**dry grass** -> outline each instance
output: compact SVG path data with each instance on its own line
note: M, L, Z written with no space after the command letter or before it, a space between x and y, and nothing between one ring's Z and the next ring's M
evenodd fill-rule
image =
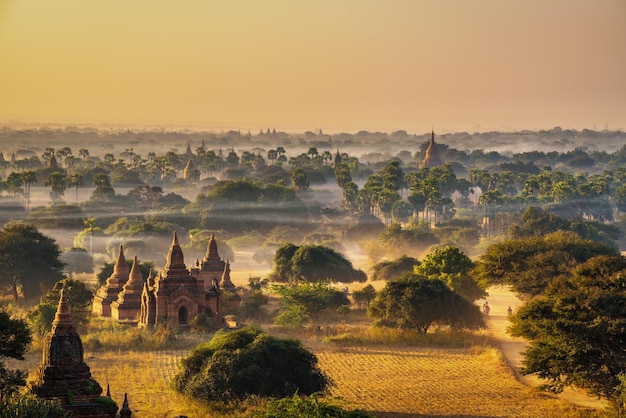
M362 408L380 417L418 417L435 416L458 417L580 417L582 413L569 404L533 390L516 381L510 370L502 362L498 351L488 347L479 347L468 350L460 349L432 349L374 345L337 349L327 344L317 344L315 349L321 368L336 382L331 391L331 397L339 397L346 401L349 408ZM189 417L234 417L246 415L256 405L244 404L229 408L217 406L210 406L184 398L169 388L169 382L176 373L180 360L188 354L187 349L150 352L128 352L86 353L85 360L90 366L93 377L105 388L110 385L112 396L119 404L127 392L133 417L176 417L183 414ZM19 366L32 370L40 359L41 353L29 353L27 361Z
M579 416L579 412L570 405L554 398L540 394L516 381L510 370L503 364L498 352L492 348L484 348L477 354L463 350L443 349L413 349L405 347L383 347L366 346L357 348L321 351L317 353L321 367L336 382L331 394L351 402L357 407L370 411L380 417L462 416L467 417L548 417Z

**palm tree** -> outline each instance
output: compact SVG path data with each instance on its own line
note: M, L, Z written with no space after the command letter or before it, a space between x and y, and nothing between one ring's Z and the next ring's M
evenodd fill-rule
M84 176L78 173L75 173L70 176L68 183L70 187L74 187L75 189L75 195L76 203L78 203L78 188L83 186L84 184Z
M61 202L66 188L67 188L67 174L60 172L54 172L49 175L45 183L45 184L51 188L50 195L53 206Z
M30 171L25 171L21 174L22 180L24 184L24 192L26 212L29 212L30 200L30 193L31 185L37 181L37 177L36 172L28 170Z

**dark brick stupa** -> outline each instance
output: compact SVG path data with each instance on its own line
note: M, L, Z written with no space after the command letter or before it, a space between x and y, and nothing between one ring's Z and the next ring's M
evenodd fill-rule
M58 400L63 408L72 412L72 417L93 417L102 418L115 417L118 407L110 398L100 396L102 392L101 386L91 377L90 368L84 361L84 354L82 342L75 328L69 304L62 288L60 295L60 300L51 332L47 335L44 343L42 363L37 368L35 380L29 383L29 390L40 397L51 400Z

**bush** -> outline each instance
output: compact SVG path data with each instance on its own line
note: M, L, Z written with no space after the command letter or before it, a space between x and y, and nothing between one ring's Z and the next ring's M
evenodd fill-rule
M263 397L278 397L289 396L295 393L309 394L326 390L331 383L329 378L318 368L316 356L302 346L299 341L291 339L282 339L271 336L254 327L246 327L235 331L218 331L210 342L198 345L187 358L183 359L181 369L174 379L173 386L175 390L193 398L206 401L228 401L244 399L252 395Z
M52 418L70 418L71 412L65 410L56 402L45 400L33 395L15 395L5 400L0 401L0 418L29 417Z
M292 397L273 400L267 404L264 410L255 413L254 417L259 418L278 418L289 417L312 418L369 418L374 417L365 411L357 410L347 411L340 406L329 402L319 400L317 396L312 396L303 398L295 394Z

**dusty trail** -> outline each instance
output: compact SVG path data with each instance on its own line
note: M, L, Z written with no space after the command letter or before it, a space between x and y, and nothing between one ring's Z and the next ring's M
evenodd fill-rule
M493 287L488 289L489 295L488 301L490 306L490 314L487 318L487 324L488 328L491 332L493 341L502 353L503 357L507 363L513 370L518 380L529 386L535 387L539 386L542 382L539 378L533 375L527 376L521 375L518 371L522 364L522 353L526 347L526 341L521 338L515 338L506 333L506 329L509 324L507 310L509 306L515 311L517 307L521 306L524 303L518 299L513 292L504 287ZM587 395L584 391L567 388L564 392L558 395L559 398L580 406L598 409L602 409L606 407L606 401Z

